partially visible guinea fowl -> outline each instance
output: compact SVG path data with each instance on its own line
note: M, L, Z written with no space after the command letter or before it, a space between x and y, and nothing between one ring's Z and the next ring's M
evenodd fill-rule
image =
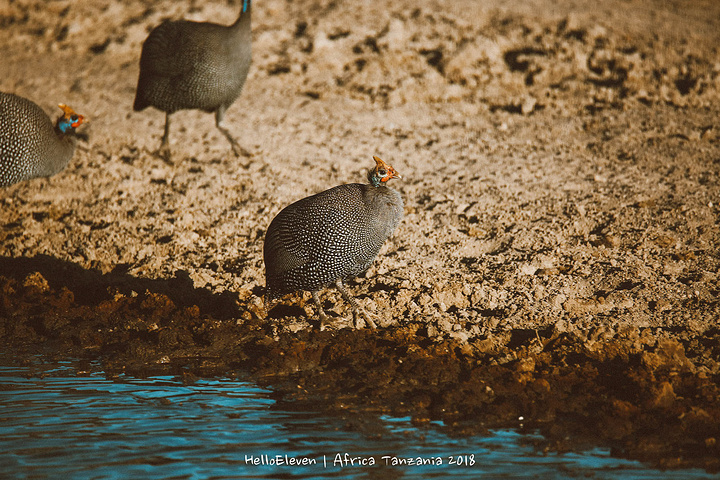
M399 224L403 213L403 202L398 192L384 185L392 178L401 178L393 168L377 157L373 157L377 165L367 173L370 184L351 184L341 185L300 200L284 208L272 221L267 231L264 244L264 259L266 270L266 302L298 290L310 290L323 328L327 318L318 297L318 290L334 283L347 301L351 304L356 328L359 328L358 315L362 316L371 328L377 328L369 316L348 293L343 284L344 279L359 275L368 269L384 243L392 234Z
M84 116L76 114L68 105L58 104L64 113L58 119L54 127L49 117L37 104L25 98L12 94L0 92L0 187L6 187L18 182L38 177L49 177L61 171L66 167L73 155L77 141L75 130L84 120Z
M183 109L198 109L208 112L214 112L218 130L228 139L236 155L249 155L237 142L223 124L224 113L239 96L245 82L251 64L251 0L243 0L241 11L234 24L225 26L207 22L180 21L166 21L152 30L143 45L140 61L140 71L133 109L139 111L152 106L166 113L165 127L160 150L162 156L169 156L169 140L170 114Z

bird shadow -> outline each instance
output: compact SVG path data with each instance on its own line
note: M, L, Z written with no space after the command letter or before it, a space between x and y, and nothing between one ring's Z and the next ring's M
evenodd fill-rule
M93 306L111 298L116 293L131 295L135 292L140 293L149 292L165 295L177 305L182 307L197 305L201 314L221 320L235 318L240 314L237 301L239 297L233 292L216 293L204 288L196 288L187 271L178 270L173 278L165 279L152 279L136 277L127 273L128 265L119 265L107 274L92 268L85 268L72 262L42 254L32 257L0 257L0 275L22 282L30 274L37 272L43 276L52 290L60 290L64 287L73 292L75 302L81 305Z

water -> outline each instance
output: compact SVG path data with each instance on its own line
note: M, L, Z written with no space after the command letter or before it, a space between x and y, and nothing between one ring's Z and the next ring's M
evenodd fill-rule
M80 373L73 362L45 363L39 361L31 367L0 366L0 478L122 479L221 479L274 478L301 479L332 478L502 478L693 479L716 478L699 470L664 472L648 468L637 462L611 458L607 450L597 449L582 453L543 454L527 444L528 435L511 430L494 431L488 437L450 438L433 425L421 429L412 426L409 418L380 417L369 435L347 428L346 420L312 411L293 411L292 404L275 402L270 391L250 383L228 378L202 379L188 386L173 376L138 378L122 376L108 380L101 371ZM404 458L424 465L394 464Z

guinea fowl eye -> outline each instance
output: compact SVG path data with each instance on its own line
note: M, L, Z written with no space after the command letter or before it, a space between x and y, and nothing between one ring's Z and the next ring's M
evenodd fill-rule
M385 169L379 169L378 172L379 175L383 177L387 175L387 173Z
M71 119L73 122L78 120L78 116L77 115L73 115L72 114Z

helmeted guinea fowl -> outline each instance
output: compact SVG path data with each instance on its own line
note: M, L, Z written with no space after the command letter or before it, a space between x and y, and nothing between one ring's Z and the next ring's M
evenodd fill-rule
M38 177L49 177L61 171L66 167L73 155L77 141L75 130L84 120L84 116L76 114L68 105L58 104L64 113L58 119L54 127L48 115L35 103L25 98L12 94L0 92L0 187L6 187L18 182Z
M251 0L243 0L241 11L234 24L225 26L207 22L196 22L184 20L164 22L153 30L144 42L140 60L140 71L133 109L139 111L152 106L166 113L165 127L160 150L165 157L169 155L169 140L170 114L183 109L197 109L215 113L216 126L230 142L234 153L248 155L225 127L223 121L225 112L240 95L248 73L251 61Z
M374 322L348 293L343 284L344 279L359 275L368 269L384 243L392 234L399 224L403 213L403 202L398 192L384 185L392 178L401 178L393 168L377 157L373 157L377 165L367 173L370 184L351 184L341 185L300 200L284 208L272 221L267 231L264 244L264 259L266 270L266 302L298 290L309 290L317 307L322 329L327 319L318 297L318 290L334 283L347 301L351 303L356 329L359 325L358 316L362 316L371 327L375 328Z

